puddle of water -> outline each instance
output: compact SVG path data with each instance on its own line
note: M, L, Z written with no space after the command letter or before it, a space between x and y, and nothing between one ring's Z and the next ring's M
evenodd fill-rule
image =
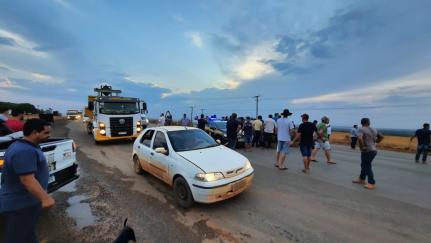
M65 192L72 192L76 191L76 180L58 189L58 191Z
M87 226L91 225L95 223L95 216L92 214L91 209L89 203L82 203L80 202L88 198L87 197L79 195L77 196L69 197L68 202L70 206L66 209L66 213L72 218L74 219L78 228L81 229Z

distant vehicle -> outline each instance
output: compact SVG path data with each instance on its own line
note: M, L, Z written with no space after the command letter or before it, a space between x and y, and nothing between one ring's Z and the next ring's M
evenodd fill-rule
M186 208L192 206L194 202L207 203L212 203L230 198L244 191L251 185L254 171L248 159L242 155L216 142L206 133L200 129L180 126L161 126L163 127L148 128L134 141L132 156L134 164L134 169L137 174L141 174L147 172L157 177L169 185L173 187L175 197L179 205Z
M142 130L141 115L140 107L141 103L138 98L126 97L119 96L122 90L115 90L109 85L104 84L99 88L95 88L94 91L98 94L95 96L88 96L88 108L85 109L85 113L88 115L89 119L86 126L88 133L93 135L95 143L98 143L104 141L126 139L133 139L137 137Z
M86 106L82 112L82 121L84 124L89 122L90 120L89 116L87 115L85 111L87 108Z
M144 129L147 128L149 124L149 120L146 115L147 115L148 111L147 109L147 105L145 101L141 100L140 103L141 122L141 126L143 130Z
M78 178L79 176L77 171L76 150L76 146L73 140L68 138L50 138L39 146L41 147L47 160L50 175L49 177L48 192L52 192ZM18 132L0 138L0 179L1 177L1 171L4 165L4 155L8 147L16 140L23 137L23 132Z
M215 119L209 119L207 124L205 130L208 134L216 140L220 140L222 144L227 144L228 141L227 136L227 121L223 121ZM239 147L244 146L245 142L244 134L242 130L240 130L237 135L237 147Z
M81 119L81 114L79 110L67 110L66 115L67 115L67 119L70 120L74 120Z

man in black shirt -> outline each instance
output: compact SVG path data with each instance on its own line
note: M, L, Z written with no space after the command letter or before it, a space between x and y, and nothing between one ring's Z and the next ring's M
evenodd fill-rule
M311 159L311 152L313 148L314 141L313 140L313 136L314 132L318 132L316 126L312 123L308 121L310 115L306 114L302 114L304 115L301 115L303 123L299 126L296 137L294 139L291 143L293 143L298 139L300 138L300 145L299 143L301 153L303 157L304 167L305 168L301 171L305 173L309 172L309 167Z
M416 136L418 143L417 150L415 158L416 163L419 163L419 159L421 154L422 154L422 160L423 164L426 164L427 155L430 144L430 138L431 134L430 130L430 126L428 123L424 123L422 129L418 129L415 133L415 135L411 137L410 141L412 141Z
M227 130L228 146L229 148L234 149L235 149L236 145L239 128L239 123L237 119L237 114L233 112L230 118L227 122L226 126Z
M205 127L207 123L207 121L205 119L203 114L202 113L199 120L198 118L198 123L197 127L200 129L205 131Z

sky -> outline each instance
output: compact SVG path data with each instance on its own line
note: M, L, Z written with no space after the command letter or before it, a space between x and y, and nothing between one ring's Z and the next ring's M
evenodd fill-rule
M201 114L224 116L236 112L241 116L256 116L255 96L259 96L259 114L264 117L287 108L293 113L292 119L299 123L301 114L307 112L314 121L325 115L329 116L334 126L350 126L358 123L362 117L369 117L374 127L415 129L431 119L431 0L363 0L359 1L341 0L271 0L265 1L247 0L153 1L75 0L41 0L35 1L13 0L0 0L0 101L24 103L29 102L43 108L52 108L63 112L68 109L83 109L87 102L87 96L93 94L93 89L103 83L108 83L116 89L122 89L124 96L141 98L147 102L150 116L154 118L169 109L178 120L185 113Z

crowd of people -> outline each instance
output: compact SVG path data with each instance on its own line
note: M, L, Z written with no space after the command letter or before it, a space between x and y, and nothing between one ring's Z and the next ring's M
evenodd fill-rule
M12 115L10 117L9 114L10 109L6 108L0 108L0 136L4 136L15 132L21 131L23 130L24 122L24 112L18 109L12 109L10 114Z

